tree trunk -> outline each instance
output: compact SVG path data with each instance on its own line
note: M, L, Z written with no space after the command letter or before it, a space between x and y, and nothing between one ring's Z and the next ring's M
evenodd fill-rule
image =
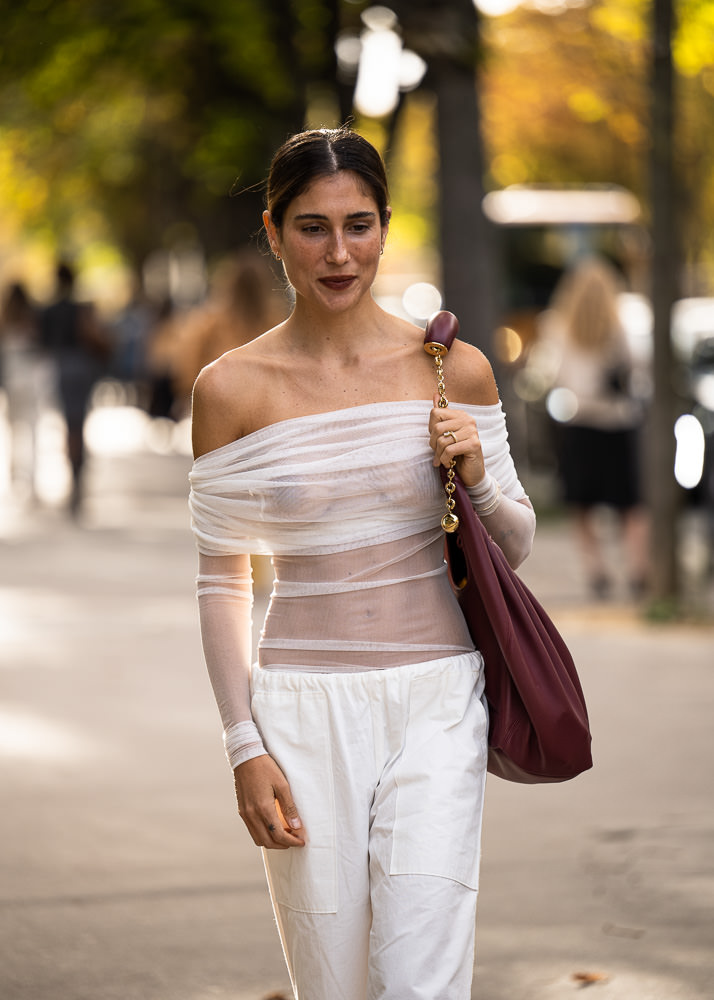
M440 171L440 231L444 305L460 319L461 338L479 347L493 361L493 334L496 310L493 259L493 235L482 209L484 171L479 108L473 68L439 61L432 74L432 85L437 98Z
M420 54L427 62L428 70L424 85L434 92L437 100L437 134L439 154L440 234L444 306L459 317L462 339L479 347L491 357L496 304L493 269L493 237L489 223L482 211L484 168L476 71L480 42L478 15L472 0L451 0L447 5L440 0L393 0L390 6L399 16L407 46Z
M675 441L673 431L676 414L676 401L673 383L673 356L671 340L671 312L676 297L680 267L679 242L676 227L672 143L674 94L671 43L673 31L673 0L653 0L651 200L653 247L652 270L652 288L654 355L653 361L654 395L649 424L649 486L652 520L652 597L659 602L675 602L679 592L677 549L677 531L680 491L674 478Z

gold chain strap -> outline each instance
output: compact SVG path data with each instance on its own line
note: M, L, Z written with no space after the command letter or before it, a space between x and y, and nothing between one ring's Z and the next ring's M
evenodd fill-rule
M446 505L447 511L441 519L442 529L447 533L452 533L456 531L459 525L458 516L454 513L455 503L453 496L456 487L454 481L455 460L452 459L447 472L447 480L444 486L446 494ZM445 394L445 387L442 358L446 352L446 348L437 349L442 345L430 344L428 348L429 352L433 352L437 378L437 388L439 396L438 407L443 408L448 407L448 400Z

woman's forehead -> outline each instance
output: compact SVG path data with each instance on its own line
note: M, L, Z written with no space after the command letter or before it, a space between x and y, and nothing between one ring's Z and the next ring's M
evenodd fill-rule
M335 210L349 212L366 210L377 211L377 203L374 195L367 184L354 171L342 170L334 174L317 177L290 203L289 210L291 215L302 214L307 211L313 214L324 214L329 205Z

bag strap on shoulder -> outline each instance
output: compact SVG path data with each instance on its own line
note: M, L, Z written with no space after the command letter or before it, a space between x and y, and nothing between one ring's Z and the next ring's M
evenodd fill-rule
M424 347L425 351L434 357L437 380L437 389L439 396L438 407L445 408L449 405L445 392L445 385L443 367L443 358L448 352L459 330L458 319L453 313L443 310L435 313L428 320L425 328ZM447 511L442 518L441 525L445 532L452 533L458 529L459 519L455 512L454 492L455 460L452 460L448 469L444 487L446 494L446 505Z

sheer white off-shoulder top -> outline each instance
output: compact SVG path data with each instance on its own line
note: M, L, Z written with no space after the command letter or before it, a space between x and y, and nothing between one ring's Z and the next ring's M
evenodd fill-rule
M258 649L262 668L323 671L376 669L423 661L474 649L447 577L440 520L444 510L444 493L429 444L428 423L432 401L404 401L362 405L332 412L297 417L269 425L196 459L190 474L190 511L199 553L215 567L217 557L248 553L271 555L276 579ZM518 501L526 496L511 459L502 405L451 404L475 417L488 472L498 481L504 496Z

